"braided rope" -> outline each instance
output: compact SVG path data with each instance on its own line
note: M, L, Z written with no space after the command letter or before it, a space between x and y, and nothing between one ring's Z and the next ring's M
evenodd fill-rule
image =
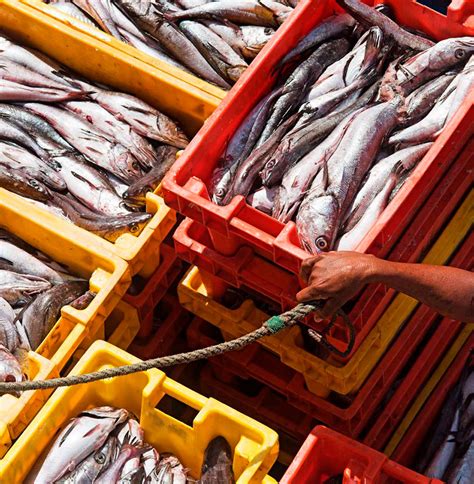
M115 377L123 376L156 368L164 368L205 359L231 351L239 350L262 338L276 333L299 322L318 308L318 304L299 304L294 308L278 316L274 316L269 319L258 329L239 338L205 348L179 354L161 357L128 365L100 370L95 372L79 375L74 375L46 380L38 380L19 382L0 382L0 394L22 392L33 390L52 389L77 385Z

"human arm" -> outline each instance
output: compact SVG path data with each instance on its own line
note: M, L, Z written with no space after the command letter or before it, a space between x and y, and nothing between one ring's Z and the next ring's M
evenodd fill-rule
M453 267L400 263L380 259L373 256L354 252L330 252L315 256L303 262L301 270L301 279L309 285L297 294L297 301L304 302L321 299L326 301L319 315L324 318L330 317L346 302L353 297L368 283L380 283L408 295L433 308L442 315L466 322L474 322L474 273Z

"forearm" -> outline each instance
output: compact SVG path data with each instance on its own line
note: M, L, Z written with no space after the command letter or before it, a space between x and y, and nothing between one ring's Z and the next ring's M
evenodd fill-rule
M431 307L443 315L466 322L474 322L474 273L455 268L443 266L435 266L420 264L407 264L375 259L373 266L367 276L367 282L381 283L398 291L408 295Z

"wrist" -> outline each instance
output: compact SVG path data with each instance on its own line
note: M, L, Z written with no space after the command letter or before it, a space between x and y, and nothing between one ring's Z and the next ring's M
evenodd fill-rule
M388 262L382 259L380 259L372 255L368 255L367 258L366 265L363 277L365 284L381 282L383 275L387 270L386 266Z

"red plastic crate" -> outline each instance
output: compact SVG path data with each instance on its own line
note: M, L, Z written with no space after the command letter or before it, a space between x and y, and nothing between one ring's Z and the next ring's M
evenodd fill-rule
M279 304L282 310L291 309L295 304L295 294L299 291L300 284L297 276L265 259L247 246L239 248L233 256L226 256L213 249L212 239L204 226L188 218L179 225L174 234L176 252L180 257L236 287L245 286L274 300ZM421 208L408 228L387 258L401 262L415 262L420 260L472 184L472 174L466 176L474 160L474 138L467 148L459 157L433 191L428 200ZM375 325L396 294L394 290L388 290L382 285L373 284L366 287L351 308L346 306L349 316L356 329L356 339L353 350L347 358L334 357L340 361L348 361ZM329 337L330 342L341 349L345 349L347 334L337 324L331 331ZM307 318L306 323L316 329L322 329L326 323L317 323L311 318Z
M404 465L410 466L415 464L418 450L423 448L424 442L428 432L441 411L445 400L448 394L458 381L468 359L471 359L471 363L474 363L473 357L474 345L474 333L472 333L446 372L417 415L392 455L392 459Z
M337 475L343 475L342 482L346 484L360 483L371 484L380 484L390 482L397 482L407 484L443 484L439 480L428 478L408 469L393 461L389 460L387 456L351 439L337 433L325 427L319 426L314 429L308 437L289 468L281 480L279 484L299 484L303 483L322 484L328 479Z
M178 277L182 270L182 262L177 257L174 248L164 243L161 248L161 262L157 269L153 274L146 282L142 290L136 295L128 293L123 298L125 301L137 310L140 321L140 330L137 337L143 338L150 336L152 331L153 317L153 311L158 302L162 299L171 285Z
M311 429L317 424L316 420L288 403L284 397L269 388L257 382L247 381L240 385L237 378L233 378L231 383L225 383L215 376L215 369L207 363L200 373L200 389L206 396L210 396L256 419L280 433L284 433L300 442L302 442Z
M190 322L192 315L181 306L176 296L169 293L163 296L152 312L153 319L151 331L151 335L143 336L138 335L127 350L141 359L145 360L167 355L171 353L180 334L189 322Z
M218 206L210 201L206 186L227 142L252 108L275 83L278 63L311 29L333 13L341 11L334 0L321 0L304 2L291 18L282 26L230 92L185 150L164 179L162 187L165 200L169 206L206 227L210 232L214 246L221 254L232 255L241 247L247 246L259 254L293 273L298 273L301 262L310 255L301 249L294 222L283 224L246 204L243 196L236 196L228 206ZM429 195L449 169L453 161L466 145L474 131L474 97L463 105L383 213L378 223L372 228L358 247L358 251L376 254L385 257ZM458 0L449 5L447 17L412 0L390 0L390 4L399 23L425 32L437 40L452 36L474 35L473 4L471 0ZM376 0L365 2L373 5L385 2Z
M460 323L439 323L437 315L425 306L421 306L359 391L351 398L342 398L324 399L313 394L306 388L302 375L282 363L279 358L260 345L254 344L240 351L226 354L209 360L209 364L219 369L215 372L224 383L232 382L236 375L245 378L253 378L266 385L284 396L293 405L325 425L352 437L357 438L380 407L382 401L404 368L414 351L423 340L429 330L436 324L436 329L410 371L404 378L403 385L409 386L415 396L443 353L449 345L459 329ZM188 345L192 348L201 348L220 342L219 330L200 318L195 318L186 331ZM386 432L393 431L397 423L396 419L386 423ZM402 411L407 409L411 400L407 399L401 402L397 401ZM392 398L386 406L392 405ZM377 425L383 419L377 419Z

